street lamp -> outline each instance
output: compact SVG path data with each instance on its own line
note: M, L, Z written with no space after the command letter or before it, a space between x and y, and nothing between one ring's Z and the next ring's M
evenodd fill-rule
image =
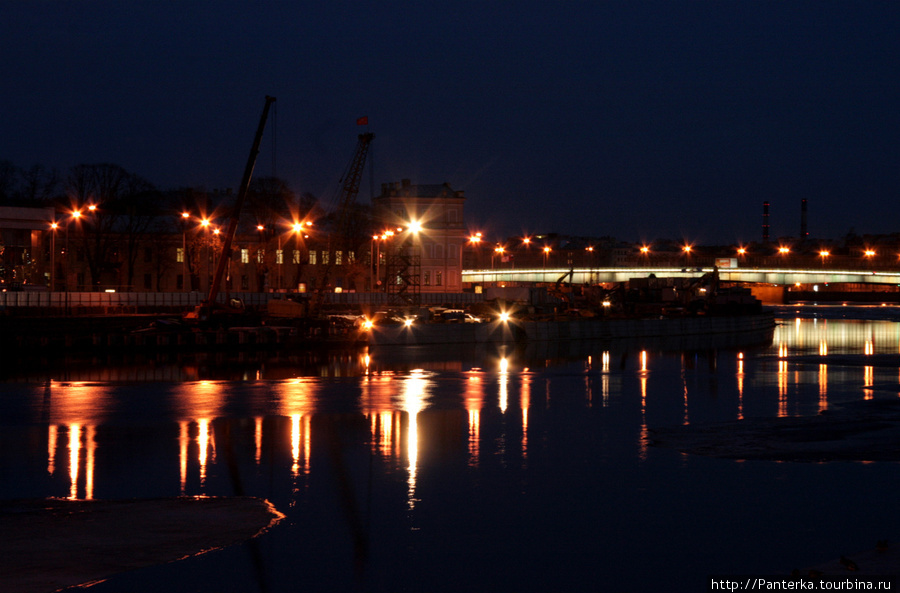
M548 261L549 253L551 252L551 248L548 246L544 246L543 249L544 258L543 263L543 268L546 269L547 261Z
M186 241L186 233L187 223L190 217L190 213L184 210L181 214L181 222L183 239L182 246L182 287L184 292L188 292L187 256Z
M51 232L51 263L49 281L50 292L53 292L55 288L55 281L56 277L55 270L55 247L56 233L59 226L55 220L50 224Z
M824 268L826 261L826 260L830 253L828 250L820 250L819 255L822 259L822 264Z
M505 252L505 248L502 246L498 245L494 250L495 253L499 254L500 258L501 267L502 267L503 257L503 256ZM492 255L492 270L494 266L494 259Z

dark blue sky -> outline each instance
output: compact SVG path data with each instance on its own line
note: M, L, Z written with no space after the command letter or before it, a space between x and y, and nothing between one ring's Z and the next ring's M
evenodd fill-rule
M78 163L114 162L164 188L188 185L222 188L238 186L265 95L277 96L277 117L269 126L255 174L283 176L297 190L330 199L355 148L358 116L369 116L375 184L409 178L415 183L448 183L466 192L468 222L492 238L524 232L612 235L624 240L667 237L705 243L759 240L764 200L771 202L772 236L798 234L801 198L809 201L809 234L834 239L850 231L881 233L900 231L896 205L900 192L900 3L828 1L598 2L380 2L376 7L357 2L83 1L11 0L0 5L0 157L24 167L36 163L63 169ZM368 200L371 180L367 172L360 199Z

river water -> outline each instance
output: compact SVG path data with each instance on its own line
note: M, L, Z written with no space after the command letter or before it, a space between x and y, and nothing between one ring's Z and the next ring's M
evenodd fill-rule
M782 574L874 546L875 540L900 536L900 516L893 501L896 463L736 461L689 455L651 445L653 428L761 417L812 415L841 402L869 397L899 397L900 359L876 356L900 354L900 323L876 318L896 311L863 310L864 319L847 319L847 309L783 310L773 338L764 342L616 343L525 349L351 351L229 358L223 355L179 358L30 361L4 373L0 401L0 499L47 497L83 499L243 495L267 498L287 518L256 540L174 563L120 574L89 589L98 592L480 591L541 592L555 591L704 592L711 574Z

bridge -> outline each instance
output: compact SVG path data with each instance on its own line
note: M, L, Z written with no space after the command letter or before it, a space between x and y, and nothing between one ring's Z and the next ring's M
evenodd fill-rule
M553 284L565 275L565 281L574 284L592 284L608 282L623 282L633 278L643 278L652 274L658 277L686 277L695 278L705 273L713 271L713 267L692 267L688 268L635 266L637 267L611 267L571 268L572 277L568 276L570 269L566 268L463 270L462 279L464 283L492 285L514 285ZM786 286L840 284L844 283L876 285L900 285L900 270L872 270L765 268L719 268L720 281L759 284L770 284Z

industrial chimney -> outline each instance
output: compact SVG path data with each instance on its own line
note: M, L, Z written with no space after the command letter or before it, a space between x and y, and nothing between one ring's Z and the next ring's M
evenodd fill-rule
M802 198L801 203L801 211L800 234L800 238L801 242L808 240L807 213L807 200Z
M763 204L763 243L768 245L769 241L769 202L765 201Z

